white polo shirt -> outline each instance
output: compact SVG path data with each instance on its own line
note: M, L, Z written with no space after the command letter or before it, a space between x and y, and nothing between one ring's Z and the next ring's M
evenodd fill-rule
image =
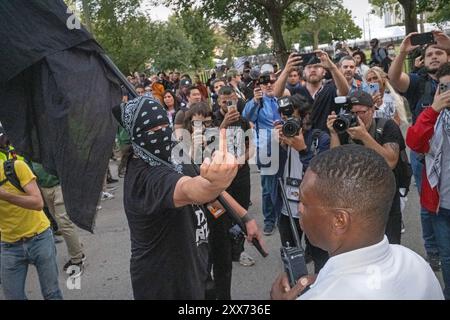
M400 245L390 245L385 235L382 241L372 246L344 253L330 258L319 273L315 282L308 291L297 299L302 300L319 299L328 300L394 300L398 299L405 300L425 299L440 300L444 299L442 289L434 273L426 261L413 251Z

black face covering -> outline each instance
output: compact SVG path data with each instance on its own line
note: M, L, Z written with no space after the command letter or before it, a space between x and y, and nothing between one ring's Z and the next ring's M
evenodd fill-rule
M169 120L167 116L167 111L156 101L147 97L141 97L127 103L123 108L122 113L122 121L126 130L127 130L131 137L133 149L135 154L148 163L153 166L157 166L162 164L171 165L171 159L170 158L173 145L172 140L172 130L169 126ZM166 126L163 128L157 128L160 126Z

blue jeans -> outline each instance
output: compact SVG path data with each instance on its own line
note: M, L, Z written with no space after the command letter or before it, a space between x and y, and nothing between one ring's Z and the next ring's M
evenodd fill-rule
M261 175L262 197L262 209L264 217L264 225L273 227L277 224L278 220L277 213L275 209L275 204L272 196L275 191L277 184L277 175Z
M435 233L433 229L432 218L426 209L421 208L420 213L421 217L422 235L424 242L424 246L426 251L428 255L433 254L437 255L439 252L438 247L436 243L435 237ZM411 150L410 159L414 177L419 194L419 196L421 192L422 172L423 168L423 164L418 159L418 154Z
M11 300L26 300L25 287L25 283L29 264L35 265L38 273L41 290L44 299L49 300L55 300L62 299L62 294L59 288L58 279L58 270L56 260L56 249L52 231L50 228L28 240L11 243L1 242L1 277L4 294L6 299Z
M450 209L446 209L440 208L437 215L432 215L432 221L435 234L435 237L439 252L444 283L444 295L446 300L450 300Z

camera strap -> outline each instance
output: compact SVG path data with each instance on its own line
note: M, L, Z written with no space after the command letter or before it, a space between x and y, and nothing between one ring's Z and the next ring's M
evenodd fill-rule
M297 152L290 147L288 148L287 165L288 165L287 170L287 174L284 183L286 191L286 196L289 201L299 203L299 187L302 179L303 173L303 165L300 159L300 157L298 154L298 164L299 162L298 171L298 175L291 171L293 161L296 161L295 157L292 156L292 152ZM294 168L294 171L297 172L297 168Z

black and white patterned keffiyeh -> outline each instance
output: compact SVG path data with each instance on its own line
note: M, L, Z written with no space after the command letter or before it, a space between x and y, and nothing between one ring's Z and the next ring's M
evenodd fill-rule
M165 165L170 167L181 173L181 166L172 164L171 158L171 154L173 146L172 134L172 130L169 125L170 123L167 115L167 111L154 99L147 97L139 97L124 104L121 108L122 123L125 129L130 136L134 153L151 166L156 166ZM167 125L167 127L157 130L149 130L162 125Z
M438 186L441 173L441 169L442 165L441 161L442 157L444 139L444 135L447 135L450 139L450 110L444 109L439 116L435 126L434 134L430 142L430 149L425 158L426 162L426 171L428 180L432 188Z

